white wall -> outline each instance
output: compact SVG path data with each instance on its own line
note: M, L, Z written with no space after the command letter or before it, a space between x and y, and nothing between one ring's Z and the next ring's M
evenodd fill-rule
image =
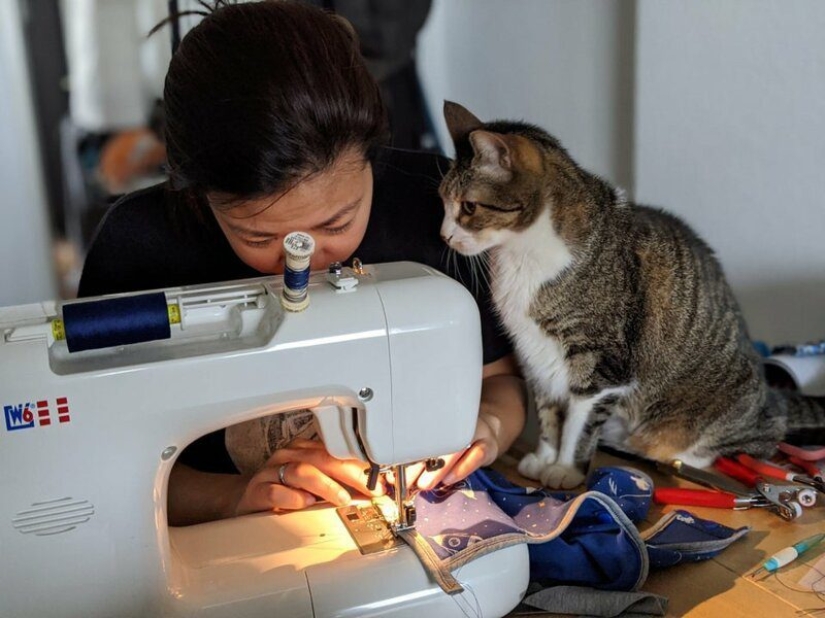
M632 178L632 127L633 19L634 3L590 1L568 2L537 0L434 0L432 11L419 38L419 71L442 146L451 154L452 148L441 113L444 98L461 103L483 120L498 118L518 119L537 124L554 134L585 167L628 189Z
M638 5L635 138L635 193L637 200L667 207L691 223L716 250L743 306L753 336L775 343L825 337L825 34L825 4L817 0L762 0L757 2L702 0L668 1L642 0Z
M32 302L53 298L57 292L50 257L50 247L45 190L42 178L21 28L21 18L16 1L0 0L0 232L0 306Z

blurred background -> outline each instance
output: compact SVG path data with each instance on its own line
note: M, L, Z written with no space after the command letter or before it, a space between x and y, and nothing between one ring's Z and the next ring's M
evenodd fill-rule
M349 17L361 35L363 49L386 92L397 145L452 152L440 112L444 98L462 103L483 119L519 119L538 124L557 136L582 166L623 187L634 200L663 207L685 219L714 247L742 304L753 337L774 345L825 337L825 36L825 4L817 0L616 0L436 0L420 2L316 1ZM162 83L174 40L169 26L147 40L145 34L176 5L179 11L201 7L193 0L0 0L0 307L74 295L84 253L102 216L120 194L163 180ZM198 21L193 17L181 20L181 35Z

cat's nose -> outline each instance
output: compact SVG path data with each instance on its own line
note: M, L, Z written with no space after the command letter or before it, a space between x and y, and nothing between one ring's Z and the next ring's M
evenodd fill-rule
M442 233L440 236L445 243L449 243L452 237L452 235L448 236Z

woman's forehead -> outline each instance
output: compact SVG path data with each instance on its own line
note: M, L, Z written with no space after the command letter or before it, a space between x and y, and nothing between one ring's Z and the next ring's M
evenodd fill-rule
M236 202L229 208L219 208L220 214L225 218L249 227L260 225L293 225L299 222L313 223L316 219L320 222L346 208L360 202L372 180L370 164L362 158L356 161L340 159L327 170L309 175L282 193Z

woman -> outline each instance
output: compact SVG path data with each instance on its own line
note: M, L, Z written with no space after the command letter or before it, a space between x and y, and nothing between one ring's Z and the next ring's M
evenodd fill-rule
M489 464L509 447L524 425L525 396L506 341L493 314L484 282L473 277L468 264L453 256L449 265L439 235L442 207L436 190L446 161L433 155L383 149L387 123L377 85L367 72L353 31L344 20L303 4L271 1L218 7L185 37L171 60L164 89L169 182L125 197L106 216L89 251L80 284L81 296L210 282L283 273L282 239L297 228L311 233L317 242L312 269L357 257L366 263L411 260L428 264L466 282L472 282L482 315L485 363L480 414L474 441L466 451L445 456L447 465L439 471L421 473L416 482L421 489L459 480L480 466ZM280 436L266 427L265 459L246 456L262 447L245 443L249 433L232 428L203 437L185 450L171 473L169 488L169 523L182 525L270 509L300 509L322 498L341 505L351 499L345 485L366 492L362 462L341 462L328 455L319 441L307 439L305 422L289 422L300 429Z

